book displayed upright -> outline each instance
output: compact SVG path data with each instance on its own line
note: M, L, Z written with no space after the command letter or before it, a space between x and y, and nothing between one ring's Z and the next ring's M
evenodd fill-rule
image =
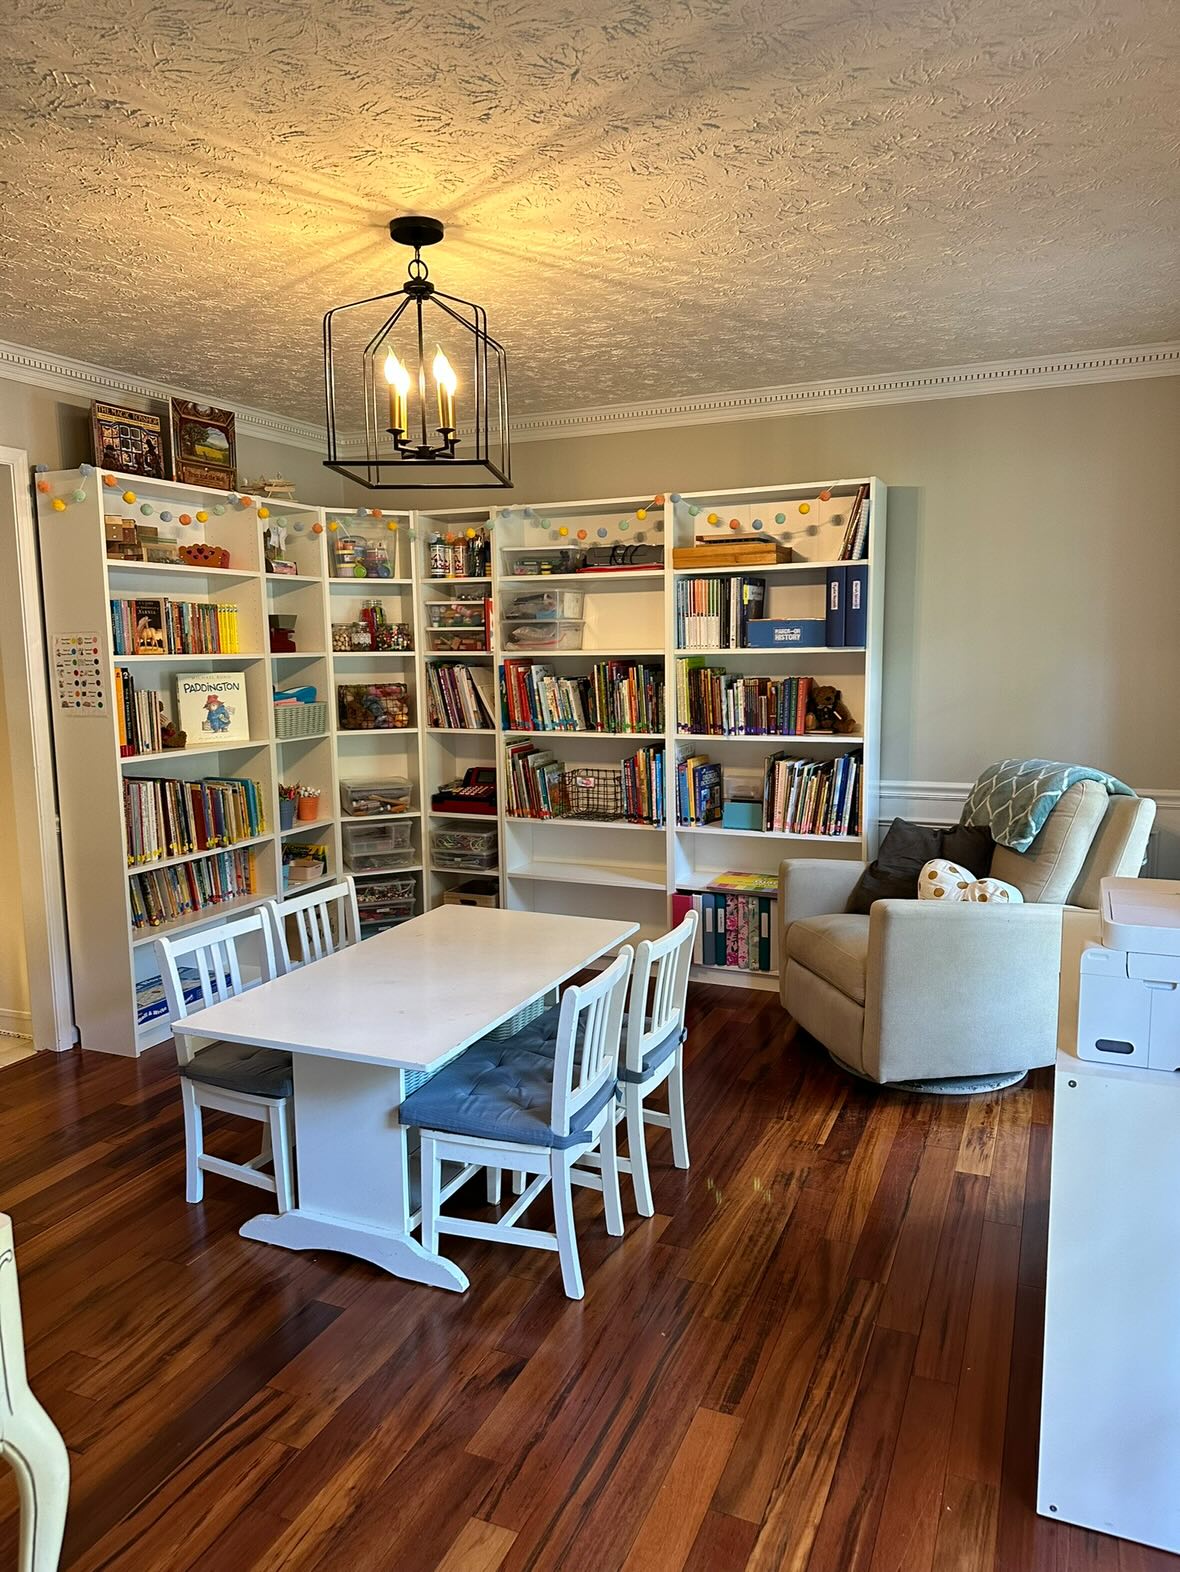
M242 673L228 672L180 673L175 679L177 725L186 733L189 747L250 740L250 729L245 679Z

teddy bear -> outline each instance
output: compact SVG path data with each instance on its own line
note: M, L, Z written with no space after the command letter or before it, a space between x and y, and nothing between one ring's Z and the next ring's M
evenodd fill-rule
M850 733L856 730L856 723L842 699L840 690L830 685L813 685L809 691L805 726L807 732L827 732L841 734Z

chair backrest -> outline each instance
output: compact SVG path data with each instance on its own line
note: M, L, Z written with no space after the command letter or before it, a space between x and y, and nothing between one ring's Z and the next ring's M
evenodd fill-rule
M1091 844L1080 873L1069 895L1069 904L1094 910L1100 908L1100 882L1105 877L1139 877L1147 853L1148 843L1157 808L1155 800L1137 797L1111 796L1104 817Z
M558 1135L568 1135L580 1111L617 1080L622 1017L633 958L632 947L624 945L615 961L589 983L569 986L562 996L554 1055L551 1126Z
M683 1027L692 954L699 917L695 910L690 910L677 927L656 941L642 940L636 952L629 1003L623 1061L629 1071L640 1072L646 1054L673 1031Z
M354 880L350 876L339 883L285 899L268 901L265 906L272 924L276 951L282 970L287 972L332 954L359 941L359 914ZM293 957L288 937L288 922L294 929L299 954Z
M173 1022L187 1016L190 1011L211 1006L277 976L269 916L261 909L220 925L156 939L154 945L169 1008L169 1020ZM252 946L256 940L260 975L243 982L242 957L238 948L244 941ZM175 1040L179 1063L188 1064L199 1050L200 1039L178 1035ZM196 974L196 978L181 978L180 963L186 961ZM201 996L187 1001L186 992L199 986Z

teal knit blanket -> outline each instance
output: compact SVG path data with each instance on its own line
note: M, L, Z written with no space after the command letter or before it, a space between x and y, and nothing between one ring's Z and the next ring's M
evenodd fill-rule
M1131 788L1108 773L1088 767L1038 759L1014 760L1008 759L988 766L980 775L967 798L961 823L988 827L996 843L1021 852L1027 850L1064 793L1080 781L1094 781L1104 785L1110 795L1135 795Z

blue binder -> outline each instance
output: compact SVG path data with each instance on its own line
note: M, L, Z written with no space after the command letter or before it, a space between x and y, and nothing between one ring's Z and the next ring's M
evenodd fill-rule
M867 618L868 564L850 566L844 570L847 576L847 585L845 627L845 640L848 646L857 647L865 646L867 639Z
M836 648L846 645L846 569L837 565L826 570L826 584L825 643L828 648Z

